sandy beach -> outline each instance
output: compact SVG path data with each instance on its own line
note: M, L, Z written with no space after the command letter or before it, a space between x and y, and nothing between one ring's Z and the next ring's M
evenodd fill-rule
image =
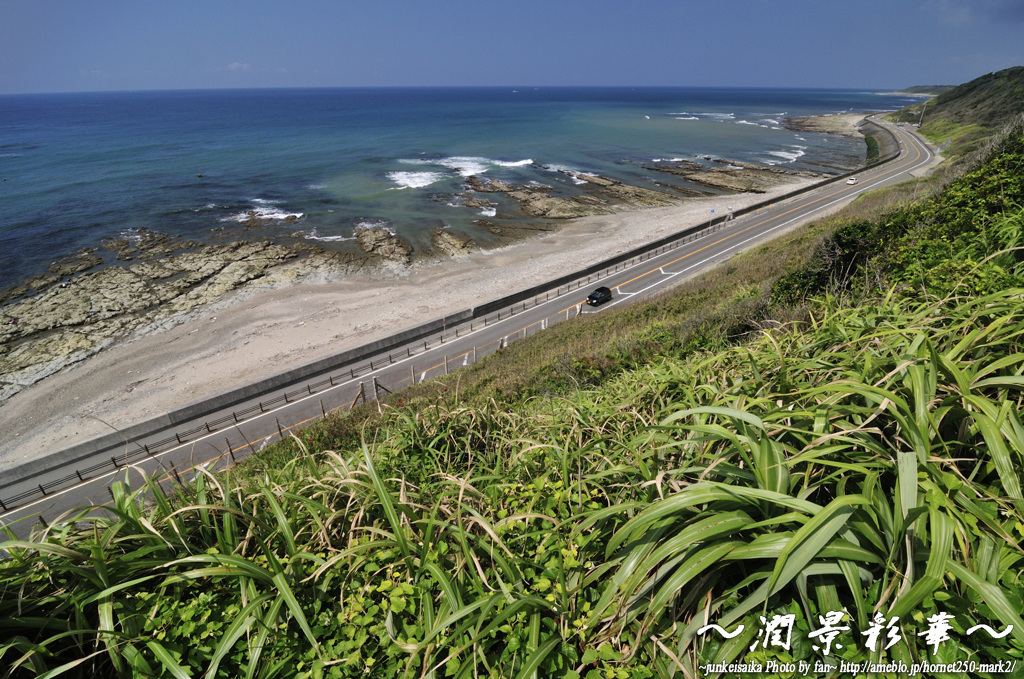
M217 303L188 313L173 327L126 338L82 362L30 386L0 405L0 469L36 457L374 340L402 329L472 306L583 267L706 220L711 210L740 209L821 180L803 178L765 193L689 199L673 206L632 210L571 220L556 232L492 251L481 251L431 264L421 264L390 274L354 275L328 281L269 282L257 280ZM831 116L832 131L850 133L863 115Z

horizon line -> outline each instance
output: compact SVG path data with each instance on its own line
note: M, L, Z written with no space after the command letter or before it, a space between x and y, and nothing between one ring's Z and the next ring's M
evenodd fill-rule
M95 94L230 92L259 92L288 90L295 91L334 90L461 90L545 90L568 89L591 90L654 90L659 89L698 90L795 90L816 91L867 92L881 94L913 94L902 89L867 87L784 86L742 85L589 85L570 84L550 85L500 85L362 85L235 87L150 88L102 90L66 90L14 92L0 92L0 97ZM947 87L943 85L930 85L927 87Z
M867 92L881 94L914 94L905 88L867 87L834 87L799 85L282 85L263 87L184 87L117 89L52 90L20 92L0 92L0 96L27 96L69 94L135 94L168 92L253 92L291 90L419 90L442 89L475 90L543 90L566 89L611 90L700 89L727 90L792 90L854 92ZM926 87L949 87L946 85L929 85ZM907 87L925 87L922 85L911 85Z

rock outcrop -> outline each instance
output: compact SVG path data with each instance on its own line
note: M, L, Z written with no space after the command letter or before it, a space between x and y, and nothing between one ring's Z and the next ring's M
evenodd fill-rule
M471 238L463 234L458 234L442 228L436 228L430 232L432 248L436 251L451 256L461 256L469 254L474 248L475 244Z
M357 227L355 231L355 237L360 247L367 253L380 258L390 264L408 265L411 261L412 247L409 242L381 226Z
M222 299L225 294L263 275L272 268L298 256L295 249L267 242L237 242L208 246L162 258L136 262L128 266L112 265L97 271L83 273L3 307L0 325L0 401L40 379L101 350L116 340L144 327Z
M0 302L13 299L45 289L57 283L66 277L97 267L103 263L103 259L96 254L97 248L84 248L76 253L59 259L51 264L47 273L36 275L19 284L0 291Z
M807 173L796 173L781 168L761 166L742 162L719 159L712 159L715 165L707 166L688 160L676 161L646 167L646 169L678 176L694 184L712 189L720 193L762 193L781 184L791 182L794 178Z
M620 181L594 174L562 170L563 173L571 177L578 182L584 182L611 207L617 204L633 207L647 207L667 205L676 202L674 198L661 192L620 182Z
M597 214L607 214L622 206L633 207L665 205L670 204L675 198L661 192L625 184L619 181L596 175L562 170L583 187L584 194L569 197L551 196L554 189L546 186L522 186L510 184L493 178L483 178L472 176L467 179L467 185L470 190L481 193L503 193L516 202L524 215L531 218L562 220Z

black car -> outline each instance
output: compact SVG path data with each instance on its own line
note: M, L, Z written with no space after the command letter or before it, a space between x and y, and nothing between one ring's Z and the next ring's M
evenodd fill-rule
M597 306L611 300L612 298L612 291L607 287L602 286L594 290L587 298L587 304L591 306Z

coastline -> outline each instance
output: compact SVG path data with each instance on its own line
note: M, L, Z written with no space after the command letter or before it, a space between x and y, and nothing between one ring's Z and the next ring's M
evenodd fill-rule
M740 208L819 181L820 179L796 176L763 192L691 198L662 207L631 206L611 213L577 217L530 238L491 250L477 250L408 267L386 266L353 273L343 265L303 272L285 257L273 265L267 275L252 275L251 282L220 292L192 309L165 316L119 339L110 339L100 351L27 387L0 404L0 469L133 423L365 343L399 330L547 280L553 273L576 269L702 221L711 209ZM854 125L864 114L828 117L829 132L857 135Z

